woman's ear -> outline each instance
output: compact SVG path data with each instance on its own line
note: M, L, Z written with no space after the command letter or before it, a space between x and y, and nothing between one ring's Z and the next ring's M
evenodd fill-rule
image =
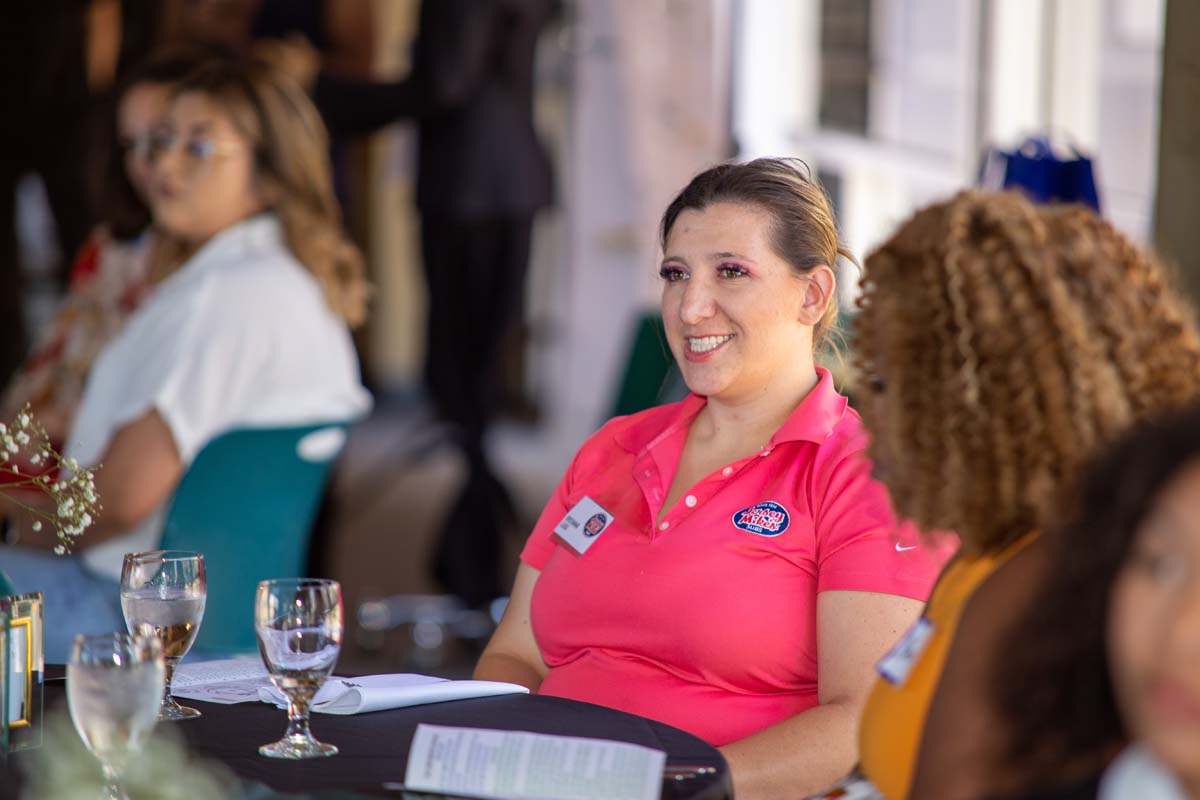
M802 323L812 326L817 325L824 317L831 302L835 302L836 278L832 269L826 265L818 265L807 272L803 277L805 286L799 318Z

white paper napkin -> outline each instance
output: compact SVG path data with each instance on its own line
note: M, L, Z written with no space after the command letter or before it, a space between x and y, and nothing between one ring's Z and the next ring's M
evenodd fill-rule
M454 681L418 674L385 674L352 678L330 677L318 691L311 706L312 711L329 714L348 715L424 704L528 692L528 688L515 684L491 681L463 680ZM286 696L272 685L259 688L259 699L286 709Z

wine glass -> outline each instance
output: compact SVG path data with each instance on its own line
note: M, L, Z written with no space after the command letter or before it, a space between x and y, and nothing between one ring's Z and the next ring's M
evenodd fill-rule
M288 726L285 735L278 742L258 748L261 755L275 758L298 759L333 755L338 752L335 746L318 742L309 730L309 712L312 699L332 670L339 654L343 630L343 612L340 585L336 581L324 579L273 579L258 583L255 604L255 629L261 655L275 685L288 698Z
M196 709L179 705L171 695L171 684L176 667L192 645L203 617L206 599L206 579L203 555L195 552L167 550L125 554L120 585L121 603L127 627L131 633L150 633L161 641L166 669L158 720L171 721L199 718L202 714Z
M69 713L77 731L88 748L100 762L106 785L101 797L105 800L128 800L119 781L131 754L139 750L143 739L155 724L165 672L161 643L153 637L120 633L75 636L66 671Z

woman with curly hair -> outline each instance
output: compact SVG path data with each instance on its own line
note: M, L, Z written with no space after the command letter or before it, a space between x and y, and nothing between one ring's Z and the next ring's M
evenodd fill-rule
M991 683L997 707L1004 709L1007 734L1006 760L1022 765L1039 797L1095 797L1140 798L1200 797L1200 520L1200 407L1137 426L1106 451L1088 470L1065 521L1044 544L1056 567L1039 587L1022 618L1008 633L1011 658L993 665ZM1080 754L1113 753L1129 740L1135 741L1102 777ZM1069 786L1058 786L1075 773L1087 775Z
M871 454L900 514L926 530L953 529L961 536L961 552L943 573L922 618L879 665L880 675L864 713L860 733L862 770L885 797L976 797L982 786L995 786L996 715L986 690L1000 632L1019 609L1042 568L1058 569L1035 541L1056 507L1057 498L1091 452L1140 418L1186 403L1200 394L1200 341L1185 303L1170 290L1162 267L1082 206L1038 207L1017 194L969 191L919 212L867 260L855 336L868 391L861 413L873 437Z

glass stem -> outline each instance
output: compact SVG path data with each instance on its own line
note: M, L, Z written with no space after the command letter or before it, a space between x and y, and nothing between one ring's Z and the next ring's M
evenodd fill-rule
M120 786L120 774L115 768L106 762L102 761L101 767L105 784L105 792L103 796L104 800L124 800L126 796Z
M177 663L170 659L164 661L165 673L165 678L163 691L162 704L164 707L172 705L171 688L173 676Z
M286 739L300 738L308 740L312 738L309 726L309 698L300 698L289 696L288 701L288 727L285 735Z

